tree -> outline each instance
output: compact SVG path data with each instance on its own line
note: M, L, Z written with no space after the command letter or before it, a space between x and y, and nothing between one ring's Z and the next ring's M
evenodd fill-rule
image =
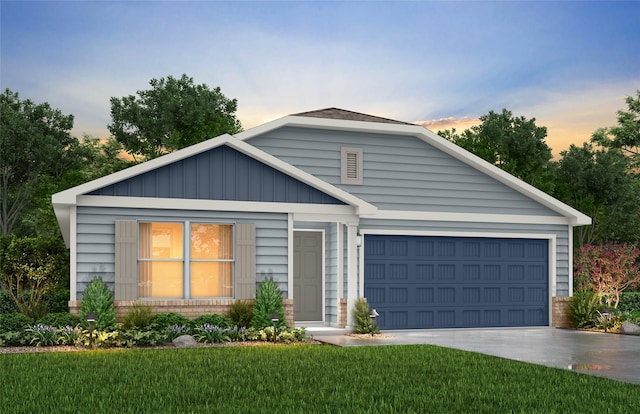
M10 234L18 220L21 213L31 201L33 194L33 184L43 176L47 175L58 176L68 169L75 159L69 157L68 149L78 145L77 139L71 136L69 132L73 125L73 115L62 115L60 110L50 108L48 103L36 104L30 100L21 100L18 94L7 89L0 97L0 234Z
M626 156L630 157L631 161L630 167L636 171L640 166L640 89L636 91L636 97L630 96L625 99L628 107L627 111L619 110L617 116L618 125L598 130L592 139L595 142L604 147L621 149Z
M547 135L547 128L535 126L535 118L527 119L523 116L515 117L505 108L500 114L493 111L480 117L481 124L466 130L460 135L453 131L438 131L439 135L532 185L544 191L549 192L553 190L554 178L551 149L544 141Z
M193 79L183 74L180 79L170 77L150 80L151 89L137 91L138 97L131 95L120 98L111 97L111 111L112 121L108 128L115 138L135 160L151 159L225 133L234 134L241 131L241 125L235 116L238 101L224 97L219 87L211 89L205 84L195 85Z
M41 300L45 294L63 286L68 282L68 253L65 246L60 238L19 238L12 235L0 236L0 280L5 286L20 312L35 319L43 316L46 312L46 304Z
M593 223L589 226L576 227L576 241L578 246L588 245L600 240L635 241L639 236L639 199L634 180L628 172L628 160L619 149L611 148L594 149L592 144L584 143L582 147L572 145L568 150L561 153L562 157L558 164L555 197L590 216Z

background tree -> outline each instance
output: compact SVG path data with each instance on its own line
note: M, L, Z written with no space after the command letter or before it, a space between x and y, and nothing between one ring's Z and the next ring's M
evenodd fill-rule
M78 140L69 134L73 124L73 115L62 115L59 110L51 108L48 103L36 104L29 100L21 100L18 94L7 89L0 97L0 234L8 234L12 232L22 212L32 199L36 183L44 176L58 176L75 162L69 149L78 145Z
M568 150L561 153L562 158L558 164L555 196L592 218L592 225L576 227L576 242L578 247L601 240L634 241L640 237L639 205L640 201L634 179L628 172L628 160L619 149L611 148L594 149L592 144L585 142L581 148L573 145Z
M205 84L196 85L191 77L183 74L180 79L170 77L150 80L151 89L137 91L137 96L131 95L120 98L111 97L111 111L112 121L108 128L115 138L135 160L151 159L225 133L233 134L241 131L241 125L235 116L238 101L224 97L219 87L211 89Z
M548 132L545 127L538 127L535 123L535 118L527 119L523 116L515 117L505 108L500 114L493 111L480 117L481 124L466 130L460 135L453 131L438 131L438 134L467 150L528 183L546 192L551 192L554 187L554 175L551 148L544 142Z

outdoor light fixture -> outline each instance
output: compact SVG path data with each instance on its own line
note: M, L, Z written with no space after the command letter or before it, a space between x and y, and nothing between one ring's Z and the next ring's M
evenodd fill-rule
M376 325L376 319L379 315L376 309L372 309L369 314L369 316L371 319L371 335L374 336Z
M362 245L362 237L359 233L356 237L356 245L357 247L361 247Z
M275 312L271 314L271 319L274 325L274 333L273 342L276 343L277 335L277 325L280 318L280 315L277 313Z
M96 316L94 312L90 312L86 314L85 319L89 324L89 335L90 333L89 342L90 348L93 348L94 344L93 337L94 322L96 321Z

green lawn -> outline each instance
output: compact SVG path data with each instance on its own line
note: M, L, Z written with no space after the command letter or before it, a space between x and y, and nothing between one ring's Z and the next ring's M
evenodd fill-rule
M577 413L636 412L640 406L640 386L566 371L426 345L342 348L329 346L302 345L298 346L223 347L188 349L120 350L71 353L0 354L0 413L187 413L191 412L296 413L320 412L327 413L435 413L439 412L506 413Z

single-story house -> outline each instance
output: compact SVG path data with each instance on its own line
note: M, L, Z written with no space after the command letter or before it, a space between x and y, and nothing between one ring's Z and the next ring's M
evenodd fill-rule
M357 298L365 298L379 314L378 323L382 329L406 329L462 327L550 326L559 324L559 308L572 293L572 228L592 222L589 217L418 125L332 108L287 116L237 134L217 137L55 194L51 199L66 243L70 250L70 309L78 311L87 283L100 276L114 292L115 306L119 314L137 301L151 305L156 312L178 311L188 316L226 311L235 300L254 300L257 287L266 278L273 278L283 293L288 322L344 327L353 325L351 311Z

